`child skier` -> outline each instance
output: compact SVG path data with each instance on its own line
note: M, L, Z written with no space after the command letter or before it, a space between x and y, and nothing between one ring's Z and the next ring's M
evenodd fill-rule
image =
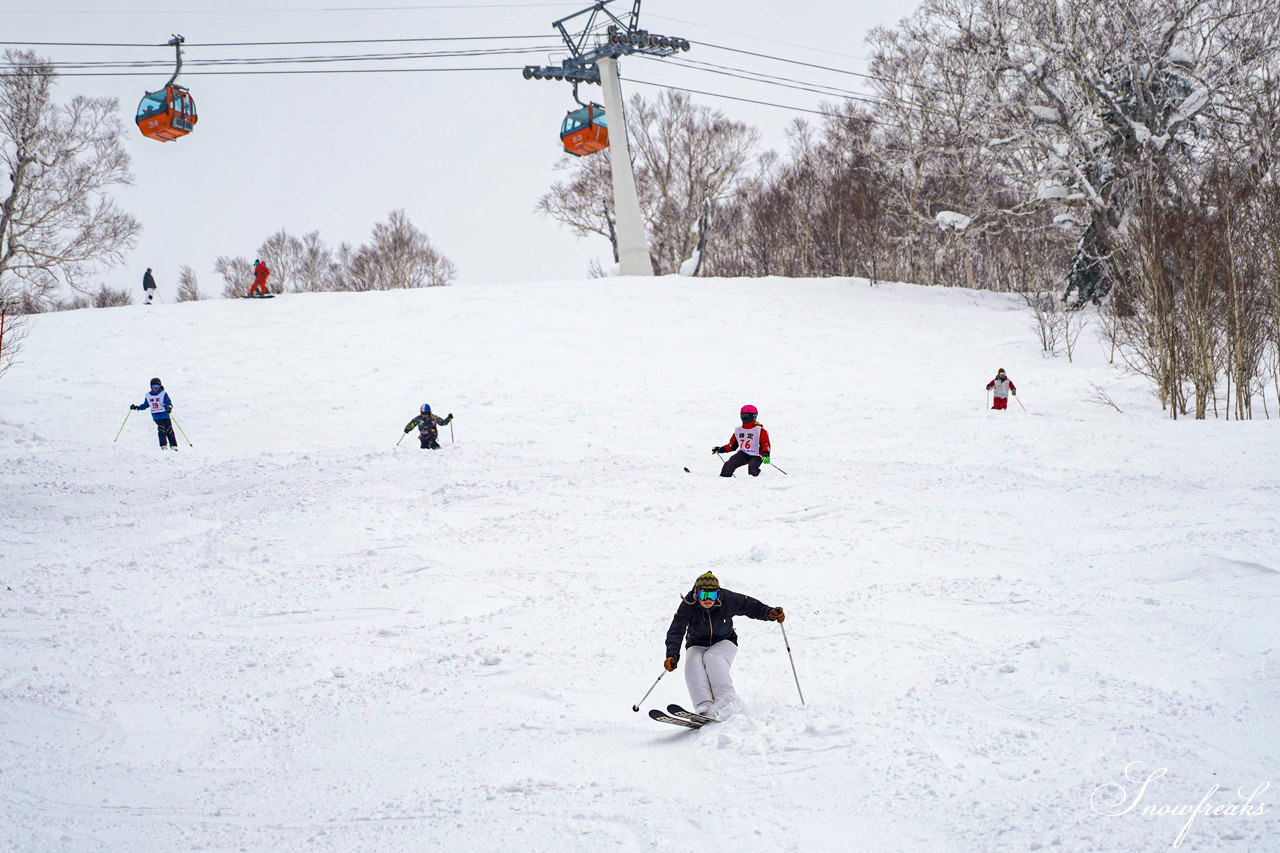
M738 451L722 464L721 477L732 477L739 467L747 465L750 476L759 476L761 464L769 464L770 442L768 433L756 419L758 415L758 409L752 405L744 405L739 413L743 425L736 429L727 445L713 447L713 454Z
M409 422L403 430L407 435L415 426L419 429L421 449L441 449L437 440L438 436L438 427L449 423L454 419L451 412L444 418L433 415L429 404L422 404L421 413Z
M986 386L987 390L994 390L992 408L998 410L1006 410L1008 402L1008 398L1010 394L1016 395L1016 388L1012 382L1006 375L1005 370L1001 368L994 379Z
M150 382L150 390L146 395L142 404L135 404L130 406L131 410L149 411L157 428L160 448L165 449L167 443L174 451L178 450L176 439L170 415L173 405L159 378L152 378Z
M665 671L673 671L679 666L681 641L685 639L688 658L685 679L695 711L706 716L721 717L735 712L741 707L729 673L737 649L737 637L732 621L734 616L742 615L753 619L783 622L785 615L781 607L768 607L757 599L721 588L716 577L709 571L696 578L693 589L682 598L666 635Z

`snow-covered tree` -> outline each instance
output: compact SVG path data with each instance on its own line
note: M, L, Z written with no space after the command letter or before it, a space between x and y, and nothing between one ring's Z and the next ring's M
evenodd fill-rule
M1143 195L1181 204L1187 189L1179 184L1178 165L1195 159L1211 126L1228 122L1245 88L1242 79L1274 63L1275 21L1274 7L1261 0L1143 0L1123 4L1055 0L927 0L898 35L921 59L917 67L946 66L953 70L948 95L958 99L954 156L981 157L996 167L1019 193L1018 204L1042 203L1081 208L1075 220L1084 223L1068 283L1081 301L1104 297L1121 273L1110 263L1130 211ZM895 80L880 84L882 93L900 102L919 102L936 93ZM927 85L936 89L940 79L935 74Z

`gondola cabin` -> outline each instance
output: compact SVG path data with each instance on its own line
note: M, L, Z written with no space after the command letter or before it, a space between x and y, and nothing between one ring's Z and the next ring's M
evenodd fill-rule
M604 108L597 104L591 104L580 109L569 112L562 123L561 138L565 151L576 156L585 156L608 147L609 143L607 121Z
M173 141L191 132L197 120L196 106L189 91L184 87L170 84L161 90L148 93L141 100L137 110L136 123L144 136L161 141Z

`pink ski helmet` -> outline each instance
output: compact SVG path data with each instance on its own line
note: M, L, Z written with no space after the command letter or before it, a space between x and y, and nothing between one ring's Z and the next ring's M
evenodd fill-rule
M742 407L740 414L747 414L756 415L758 414L758 410L755 406L751 405L746 405Z

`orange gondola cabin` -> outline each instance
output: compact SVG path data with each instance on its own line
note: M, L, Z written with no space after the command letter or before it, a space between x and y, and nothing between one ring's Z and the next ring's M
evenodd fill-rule
M576 156L585 156L608 147L609 143L607 121L604 109L601 105L592 103L580 109L568 112L563 122L560 135L565 151Z
M189 91L181 86L170 84L163 89L148 93L140 100L136 118L137 125L144 136L161 141L173 141L191 132L197 121L196 107Z

